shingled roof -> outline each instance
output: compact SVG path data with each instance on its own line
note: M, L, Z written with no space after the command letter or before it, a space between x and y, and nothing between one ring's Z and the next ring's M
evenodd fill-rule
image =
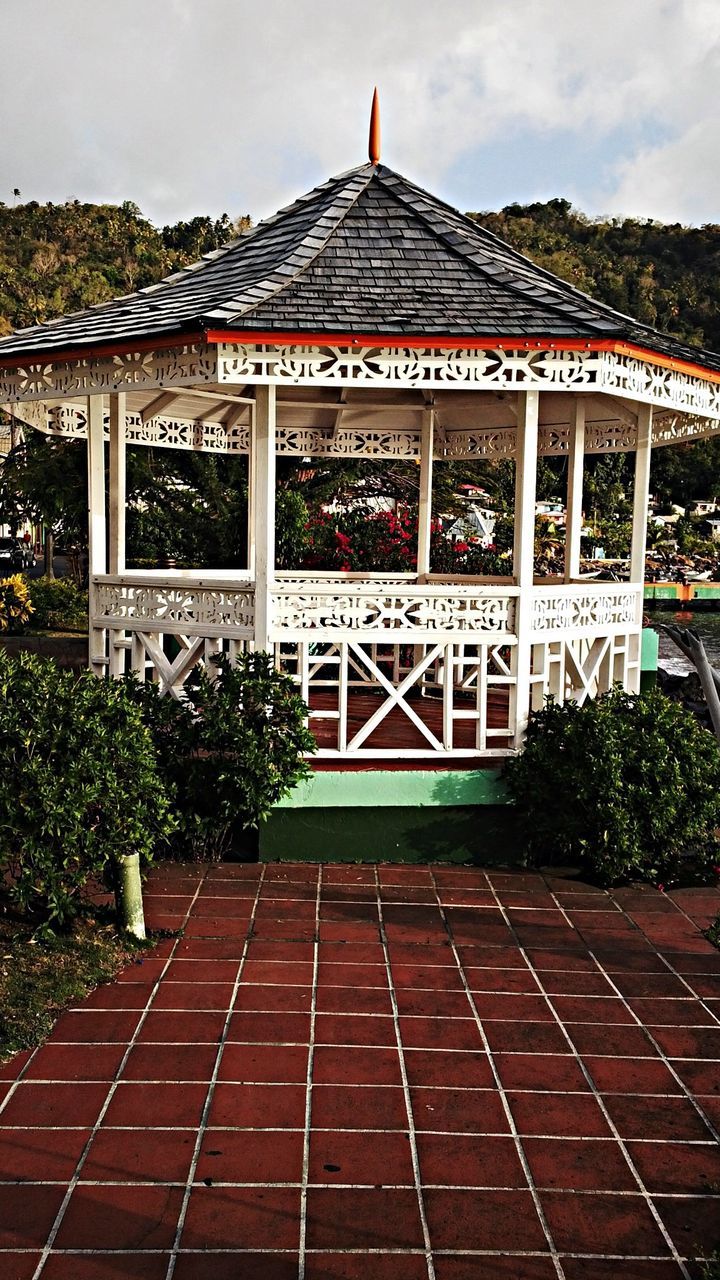
M414 339L533 338L625 341L669 358L720 372L720 356L685 344L639 323L594 300L532 263L485 229L383 165L368 164L330 180L198 263L136 293L19 332L0 342L0 360L120 344L220 330L252 333L357 335Z

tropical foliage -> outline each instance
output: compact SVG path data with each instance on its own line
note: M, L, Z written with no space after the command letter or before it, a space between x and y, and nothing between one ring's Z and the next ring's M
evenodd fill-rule
M77 914L87 882L104 876L111 885L117 858L138 853L148 861L158 841L169 836L176 825L156 765L155 748L139 711L122 684L62 670L51 660L24 653L11 658L0 648L0 870L11 897L19 906L52 926L64 924Z
M50 319L55 315L72 312L145 287L228 241L250 222L244 215L233 222L225 215L216 220L203 216L160 229L153 227L130 200L119 206L85 204L74 200L62 205L30 203L8 207L0 203L0 334Z
M159 695L157 687L129 675L123 683L129 697L138 704L152 737L167 794L171 797L179 825L169 852L180 858L203 859L220 858L242 839L244 828L255 828L272 807L310 772L303 755L316 751L315 740L305 725L306 708L291 678L275 669L272 655L256 652L239 656L235 665L219 655L211 672L203 671L185 686L188 699L182 703Z
M27 584L21 575L17 574L0 580L0 633L15 634L24 630L34 610L29 594Z

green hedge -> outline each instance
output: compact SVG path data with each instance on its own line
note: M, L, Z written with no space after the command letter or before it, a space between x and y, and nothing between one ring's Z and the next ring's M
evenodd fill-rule
M516 806L519 828L530 860L536 864L578 862L606 884L631 876L669 883L683 875L683 864L690 858L698 869L709 874L718 861L718 841L713 833L720 823L720 746L692 715L656 689L634 697L619 689L584 704L547 705L531 719L524 751L506 765L505 776Z

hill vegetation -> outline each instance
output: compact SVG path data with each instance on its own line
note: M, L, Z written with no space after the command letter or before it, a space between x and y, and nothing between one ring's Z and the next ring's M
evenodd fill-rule
M551 272L621 312L693 344L720 351L720 225L712 224L697 228L628 218L593 219L572 208L568 201L560 198L528 205L511 204L499 212L474 213L469 216Z
M0 335L76 311L150 285L231 239L251 221L244 215L233 221L225 214L215 220L205 216L157 229L142 216L137 206L128 200L120 206L85 204L75 200L61 205L30 203L10 207L0 203Z

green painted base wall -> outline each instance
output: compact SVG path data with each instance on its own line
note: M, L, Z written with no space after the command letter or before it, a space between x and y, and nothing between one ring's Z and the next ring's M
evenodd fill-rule
M485 865L520 865L522 853L515 834L512 809L506 806L468 807L412 807L295 809L275 810L261 828L259 855L262 862L281 860L319 862L479 863Z

